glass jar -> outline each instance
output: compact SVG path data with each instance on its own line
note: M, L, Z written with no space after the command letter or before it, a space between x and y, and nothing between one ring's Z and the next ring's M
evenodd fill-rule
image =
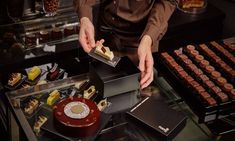
M179 9L184 12L187 13L196 14L204 12L206 10L207 2L206 0L180 0L178 5L178 9Z
M59 0L43 0L43 8L46 15L44 16L52 16L56 15L58 9L60 4Z

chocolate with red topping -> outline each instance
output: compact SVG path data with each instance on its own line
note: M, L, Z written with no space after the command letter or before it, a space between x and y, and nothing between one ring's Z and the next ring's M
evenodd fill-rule
M228 101L228 97L225 93L221 92L217 93L217 95L220 99L223 103L224 102Z
M205 71L208 73L210 73L216 70L215 69L213 66L209 65L207 67L206 65Z
M232 84L228 83L226 83L223 85L223 89L224 91L230 93L228 92L232 92L230 91L234 88Z
M202 55L198 55L195 57L195 61L198 63L202 61L203 59L204 61L204 57Z
M201 81L205 82L209 80L209 79L205 74L201 74L199 77Z
M217 103L214 98L210 97L206 99L207 104L210 106L216 106L217 104Z
M211 97L208 92L204 91L198 94L200 94L204 99L208 99L207 98Z
M215 85L212 81L208 80L209 81L205 81L204 84L209 88L211 88L215 86Z
M212 71L211 74L212 79L216 80L217 78L221 77L221 76L220 72L216 71Z
M209 66L209 61L205 60L202 60L199 65L201 66L199 67L206 68L204 67Z
M219 77L216 79L216 83L220 86L223 86L226 82L227 84L227 80L223 77Z
M214 94L220 93L218 92L221 92L221 89L217 86L215 86L210 89Z

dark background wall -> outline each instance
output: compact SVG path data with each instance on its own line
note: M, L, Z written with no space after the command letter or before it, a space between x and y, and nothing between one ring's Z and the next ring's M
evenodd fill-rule
M209 2L213 4L218 8L223 11L226 15L226 17L224 21L223 36L221 37L225 38L235 36L235 0L208 0Z

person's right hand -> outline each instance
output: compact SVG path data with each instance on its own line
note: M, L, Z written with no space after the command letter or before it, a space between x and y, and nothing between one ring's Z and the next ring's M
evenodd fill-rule
M95 41L94 37L95 33L94 31L94 27L91 21L86 17L82 17L80 20L80 26L79 37L79 41L85 52L89 53L91 49L95 47Z

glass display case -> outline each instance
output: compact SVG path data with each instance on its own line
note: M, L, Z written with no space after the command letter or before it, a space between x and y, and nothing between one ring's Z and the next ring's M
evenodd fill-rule
M72 1L60 0L60 6L56 11L55 16L46 16L41 1L36 1L36 6L34 10L26 8L20 15L10 16L11 23L0 25L0 69L0 78L1 76L0 92L5 94L7 101L7 120L9 135L12 141L17 139L24 140L83 140L87 141L94 140L100 141L113 140L122 140L126 141L133 140L160 140L156 136L148 133L140 126L136 126L129 123L126 119L126 111L131 108L147 96L145 95L160 96L163 102L167 104L169 108L183 113L188 117L185 128L172 140L178 141L199 140L213 140L221 135L208 129L205 123L198 123L198 117L185 100L179 96L175 89L171 87L169 82L165 80L165 76L158 75L155 71L155 80L151 87L145 91L136 90L123 94L107 98L107 104L101 113L100 125L93 134L83 137L69 137L53 128L53 107L63 99L67 99L74 96L78 97L82 97L84 93L93 83L89 78L89 62L91 61L78 45L78 37L79 25L77 15L72 6ZM8 81L12 73L21 74L22 79L12 87L8 85ZM39 76L30 81L28 75L31 70L35 70L34 65L40 68ZM105 98L100 96L100 93L96 91L95 95L90 100L97 104ZM58 91L60 94L56 100L50 104L48 98ZM50 79L50 73L53 68L57 64L56 75L55 79ZM40 80L50 80L45 84L37 85ZM212 128L216 124L210 124ZM79 86L85 82L86 85ZM31 85L25 85L26 82ZM227 120L224 121L232 121L231 119ZM230 50L234 52L232 47Z

